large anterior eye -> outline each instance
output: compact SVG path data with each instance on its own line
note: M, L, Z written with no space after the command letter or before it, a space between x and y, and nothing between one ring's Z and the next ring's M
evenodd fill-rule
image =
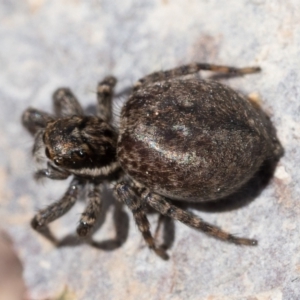
M76 150L76 155L78 156L82 159L84 159L87 155L87 153L86 152L82 150L78 150L77 152Z
M60 166L62 163L62 158L60 157L56 158L54 160L55 165Z

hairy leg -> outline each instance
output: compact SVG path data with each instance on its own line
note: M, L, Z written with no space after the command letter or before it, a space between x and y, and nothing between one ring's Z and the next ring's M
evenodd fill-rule
M40 132L39 130L35 136L34 143L32 150L32 155L36 162L40 162L44 161L45 157L45 148L43 140L44 130L41 129Z
M87 197L88 199L88 203L86 208L82 214L77 228L77 232L79 236L83 237L88 235L95 224L96 220L99 215L100 214L102 201L101 200L101 194L102 190L100 189L103 187L98 185L96 186L92 184L92 186L88 193Z
M35 180L39 180L46 177L47 178L57 180L63 180L69 177L70 175L70 173L64 170L58 168L53 165L49 162L47 164L47 169L41 169L36 172L34 176Z
M30 133L34 135L35 134L41 129L45 128L48 122L50 122L54 120L53 116L45 112L33 108L29 108L25 110L22 116L22 122L24 126Z
M139 229L142 234L145 241L149 247L151 249L159 256L165 260L169 258L165 250L156 246L155 241L150 231L150 226L146 214L144 210L143 203L140 198L137 194L133 187L132 187L126 183L121 182L116 185L115 189L117 197L120 201L124 203L129 207L132 212L137 225Z
M141 86L149 84L154 82L166 80L171 79L182 76L196 73L202 70L209 71L217 72L225 74L236 75L241 75L254 73L260 71L260 67L253 67L237 68L226 66L217 65L201 63L192 63L192 64L181 66L170 70L157 72L152 73L142 78L136 82L134 86L134 90L138 90Z
M51 222L55 220L63 215L70 210L77 200L80 188L82 185L78 179L74 178L71 183L67 191L62 198L58 201L50 205L44 209L39 211L32 220L31 224L34 229L39 230L45 227Z
M253 239L241 238L235 236L226 232L215 226L205 222L200 218L187 211L183 210L168 202L164 197L157 194L151 193L149 191L145 191L142 195L142 199L146 201L149 205L162 214L168 216L185 224L196 229L203 231L203 232L221 240L227 241L235 244L242 245L247 245L252 246L257 245L257 241Z
M84 114L83 110L77 99L73 94L70 89L66 88L60 88L54 92L53 97L53 102L55 114L59 117L63 117L75 115L80 116Z
M112 76L108 76L103 79L98 85L97 90L97 99L98 103L97 108L97 113L98 117L102 118L105 122L110 123L111 123L112 119L112 100L114 89L116 82L116 78Z

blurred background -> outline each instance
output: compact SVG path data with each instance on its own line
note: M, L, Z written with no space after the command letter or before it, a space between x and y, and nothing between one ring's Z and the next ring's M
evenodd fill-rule
M225 299L298 299L300 295L300 215L299 188L300 90L300 5L298 0L242 0L238 1L196 0L85 0L0 0L0 267L0 300L31 299ZM285 150L285 154L266 188L247 204L235 209L195 211L202 218L235 234L258 239L260 244L256 248L239 247L216 240L176 222L166 221L161 239L169 246L170 261L164 262L146 248L128 209L117 204L108 190L93 246L79 241L74 234L84 203L80 202L65 216L51 224L51 229L63 242L57 248L30 228L30 220L36 211L58 199L64 192L68 183L48 180L39 185L31 178L35 168L31 154L33 139L22 126L20 119L22 113L29 105L47 111L52 111L51 97L54 90L62 86L70 87L87 110L95 105L97 82L110 73L118 78L115 103L116 116L125 99L129 89L136 80L153 71L164 70L195 61L240 67L256 65L262 66L262 73L225 80L227 84L245 94L257 95L263 108L271 117ZM149 218L154 232L158 220L158 214L151 214Z

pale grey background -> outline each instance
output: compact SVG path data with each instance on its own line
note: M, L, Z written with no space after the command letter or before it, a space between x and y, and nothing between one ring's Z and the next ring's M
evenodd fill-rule
M24 277L31 299L56 298L66 288L71 299L297 299L300 295L300 229L299 175L300 156L299 145L300 133L299 111L300 75L300 0L242 0L238 1L196 0L135 0L25 0L0 0L0 218L1 226L10 234L24 267ZM32 178L34 167L30 153L33 138L21 127L20 116L28 105L51 111L51 94L58 86L70 86L85 106L93 105L95 101L95 86L104 75L113 74L119 79L117 93L121 92L142 76L153 71L170 68L194 61L216 63L237 66L260 65L263 73L227 80L228 84L246 94L257 92L262 100L262 106L271 116L285 150L285 155L278 165L274 178L258 197L248 205L236 210L224 212L195 212L205 219L235 234L258 238L259 246L255 248L238 247L215 240L176 222L174 243L169 251L171 257L168 262L162 261L147 249L127 208L121 226L129 219L129 231L121 246L111 251L99 250L83 244L71 247L55 248L32 230L28 224L35 211L59 198L67 186L67 182L49 182L39 185ZM83 204L79 203L68 215L53 223L51 229L60 236L74 233ZM102 218L103 225L96 235L98 242L114 238L116 233L113 218L114 205L105 204L106 216ZM124 100L123 96L117 98L116 113ZM149 217L155 229L157 214Z

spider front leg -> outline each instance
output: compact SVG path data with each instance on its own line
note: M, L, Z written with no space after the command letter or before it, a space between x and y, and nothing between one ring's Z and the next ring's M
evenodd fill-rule
M58 168L53 165L49 162L47 164L47 168L38 170L34 175L35 180L39 180L45 177L50 179L57 180L62 180L67 179L70 175L70 173L64 170Z
M164 215L168 216L185 224L196 229L198 229L209 235L221 240L227 241L235 244L253 246L257 245L257 241L253 239L244 238L240 238L233 235L224 231L219 228L204 221L200 217L196 216L189 212L179 208L167 201L164 197L157 194L151 193L148 191L142 192L142 199L158 212Z
M97 91L97 99L98 103L97 108L97 115L107 123L111 123L112 119L112 101L114 89L116 82L116 78L112 76L107 76L98 84Z
M44 146L43 137L45 129L48 123L54 121L54 117L47 113L33 108L29 108L24 111L24 112L22 116L22 122L25 128L33 135L35 135L34 146L33 144L32 154L38 163L39 162L43 161L44 157Z
M102 204L101 197L102 189L102 185L96 185L96 187L93 183L92 186L88 193L87 198L88 198L88 202L87 206L85 210L82 214L77 228L77 232L79 236L84 237L88 235L94 226L100 213Z
M43 140L43 136L45 131L42 129L40 129L35 135L34 144L32 150L32 155L36 161L37 162L43 162L45 158L45 149Z
M75 203L78 197L80 188L81 188L83 183L76 178L74 178L71 183L67 191L62 198L58 201L39 211L32 220L31 224L33 228L39 231L44 229L51 222L55 220L63 215L70 210Z
M22 122L24 126L30 133L34 135L34 134L38 133L38 131L45 128L48 122L50 122L54 120L53 116L45 112L33 108L29 108L25 110L22 116Z
M80 104L77 99L71 91L70 89L66 88L60 88L54 92L53 97L53 103L55 114L59 117L64 117L76 115L81 117L84 113L82 108Z
M165 250L156 246L155 241L150 231L150 226L146 214L144 210L144 206L138 193L133 187L125 183L121 182L116 185L115 189L117 197L120 201L124 203L129 207L133 214L136 223L139 229L142 234L145 241L149 247L151 249L159 256L166 261L169 257Z

